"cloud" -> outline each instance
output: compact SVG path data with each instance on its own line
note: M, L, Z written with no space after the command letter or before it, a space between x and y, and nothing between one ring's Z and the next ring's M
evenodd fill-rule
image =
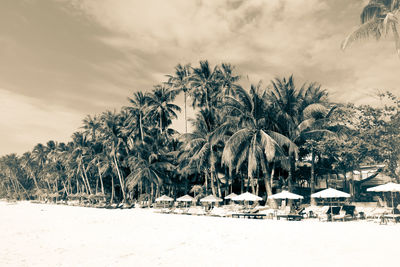
M0 118L0 127L2 130L2 137L0 140L0 145L2 153L18 153L22 154L39 142L45 143L49 140L53 140L67 142L72 134L71 129L79 130L82 118L80 113L73 113L69 110L64 110L51 105L44 107L38 106L37 100L27 97L12 93L6 90L0 88L0 114L3 114Z

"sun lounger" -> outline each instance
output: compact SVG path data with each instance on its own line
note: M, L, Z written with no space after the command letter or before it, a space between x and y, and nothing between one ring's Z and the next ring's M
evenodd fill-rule
M232 213L232 218L240 218L257 219L264 219L266 215L265 214L253 213L234 213L233 215Z

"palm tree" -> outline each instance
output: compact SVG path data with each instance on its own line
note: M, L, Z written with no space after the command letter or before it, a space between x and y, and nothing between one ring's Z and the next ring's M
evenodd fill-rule
M256 191L254 184L255 174L263 173L264 177L267 194L271 195L272 191L269 174L269 168L267 163L273 162L281 150L279 143L286 143L290 144L290 140L284 136L267 128L268 123L266 120L265 90L261 89L261 82L256 86L252 85L249 92L239 87L235 92L235 97L226 97L223 105L229 116L226 123L220 127L233 132L233 133L226 142L222 157L222 163L227 166L231 173L240 171L247 162L247 178L252 181L251 186L254 194ZM255 182L258 183L258 178Z
M218 77L221 82L221 87L224 94L225 95L234 95L236 90L241 86L237 84L238 80L239 82L240 76L236 75L235 76L233 72L234 68L231 64L226 63L222 63L221 68L219 71L219 77Z
M82 128L84 129L84 133L88 136L90 136L92 142L95 142L96 138L96 133L99 129L101 125L101 123L98 116L93 116L87 115L84 119Z
M120 158L128 153L128 149L126 144L121 137L121 127L123 123L120 119L122 119L115 112L107 111L102 114L101 118L102 122L103 145L107 152L112 162L119 180L123 197L123 202L126 203L126 192L124 179L122 171L120 167Z
M398 25L398 20L397 15L400 10L400 0L370 0L368 4L364 7L362 12L360 16L361 24L358 28L347 36L340 47L344 50L354 41L362 39L366 39L370 37L374 37L378 40L383 36L381 35L386 35L391 31L394 37L396 51L400 57L400 43L398 31L397 29Z
M133 140L138 140L144 144L145 132L146 132L145 127L145 114L147 106L147 102L148 98L146 95L141 92L136 92L133 94L133 98L128 98L128 100L132 105L125 107L129 114L128 122L126 128L129 132L128 136L133 137Z
M149 117L154 119L154 120L158 121L160 134L162 134L165 128L172 123L172 119L178 118L176 113L181 111L180 107L172 103L175 98L177 92L170 90L164 86L156 85L151 93L147 94L148 112Z
M150 186L146 188L148 193L150 190L151 199L155 196L159 195L163 182L166 178L168 176L168 172L174 170L175 168L167 154L164 153L160 147L156 145L156 142L148 144L139 144L136 148L135 155L128 157L127 161L130 168L131 172L126 179L126 185L129 190L133 190L135 186L141 183L145 183ZM156 190L154 193L154 186Z
M317 83L304 84L299 90L296 89L292 75L288 79L284 78L281 79L277 78L271 82L271 87L268 93L269 108L275 112L275 124L276 130L287 137L292 143L286 148L287 160L282 160L283 165L288 169L288 183L290 190L294 181L295 164L298 158L298 146L301 137L323 131L323 129L316 129L317 123L321 124L322 121L321 114L326 114L326 110L325 106L327 99L327 92L321 88Z
M206 192L208 189L208 181L209 179L213 195L216 195L215 183L216 179L216 170L215 166L217 162L217 158L215 148L217 142L214 136L217 126L219 126L219 121L218 114L202 108L196 115L196 118L193 122L194 132L182 135L182 139L184 140L183 148L183 152L180 156L180 161L184 163L181 168L186 170L195 170L204 175L204 181Z
M168 84L172 86L174 88L184 93L184 108L185 128L185 133L187 133L187 95L190 89L190 82L189 78L191 77L191 71L190 64L183 65L179 64L175 67L175 75L168 75L169 79L168 80Z
M218 66L215 66L212 70L209 65L208 61L200 61L200 65L198 68L194 68L190 79L190 83L192 88L191 95L193 100L192 105L194 107L205 108L209 110L213 110L216 107L219 100L220 88L220 83L218 78L219 74Z

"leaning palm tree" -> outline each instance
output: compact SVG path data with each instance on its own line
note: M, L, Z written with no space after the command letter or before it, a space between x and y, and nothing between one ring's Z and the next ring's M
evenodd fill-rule
M148 97L141 92L135 92L132 98L127 98L131 105L125 108L129 114L127 120L127 124L125 128L130 132L128 134L134 142L138 140L143 144L144 142L146 129L145 120L145 114L147 106Z
M190 64L183 65L179 64L175 67L175 75L168 75L168 84L179 91L184 93L184 109L185 129L185 133L187 133L187 94L189 93L190 87L189 80L191 73L191 71Z
M346 37L341 46L343 50L347 48L351 43L357 40L373 37L378 40L384 35L387 35L390 31L393 34L395 43L396 51L400 57L400 43L398 29L398 20L397 15L400 10L400 0L370 0L368 4L364 8L360 16L361 21L361 25L355 30Z

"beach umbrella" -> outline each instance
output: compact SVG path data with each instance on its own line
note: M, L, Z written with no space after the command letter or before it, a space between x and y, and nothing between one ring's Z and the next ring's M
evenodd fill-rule
M194 200L194 198L188 195L185 195L181 197L177 199L175 199L179 202L185 202L185 206L186 206L188 202L193 202Z
M299 199L303 199L304 197L300 195L289 192L284 190L284 191L281 192L270 196L268 196L268 198L273 199L295 199L295 200Z
M231 198L232 200L239 201L258 201L262 200L262 198L256 195L249 193L250 192L246 192L244 193L239 195Z
M233 193L230 194L223 199L232 199L232 198L237 196L237 194Z
M344 192L331 188L327 188L327 189L320 191L311 195L312 198L341 198L339 197L345 198L349 198L350 196L350 194Z
M224 201L222 199L217 197L213 195L210 195L205 197L201 199L200 198L200 202L204 202L211 203Z
M335 198L349 198L351 195L347 193L331 188L327 188L327 189L320 191L311 195L312 198L319 198L330 199L330 206L331 216L332 214L332 199Z
M400 184L397 184L395 183L390 182L386 184L373 187L367 189L367 191L372 192L391 192L392 203L393 213L394 211L394 207L393 192L400 192Z
M173 198L169 197L165 195L160 196L162 197L155 198L157 199L154 201L159 202L165 201L168 202L173 201Z

